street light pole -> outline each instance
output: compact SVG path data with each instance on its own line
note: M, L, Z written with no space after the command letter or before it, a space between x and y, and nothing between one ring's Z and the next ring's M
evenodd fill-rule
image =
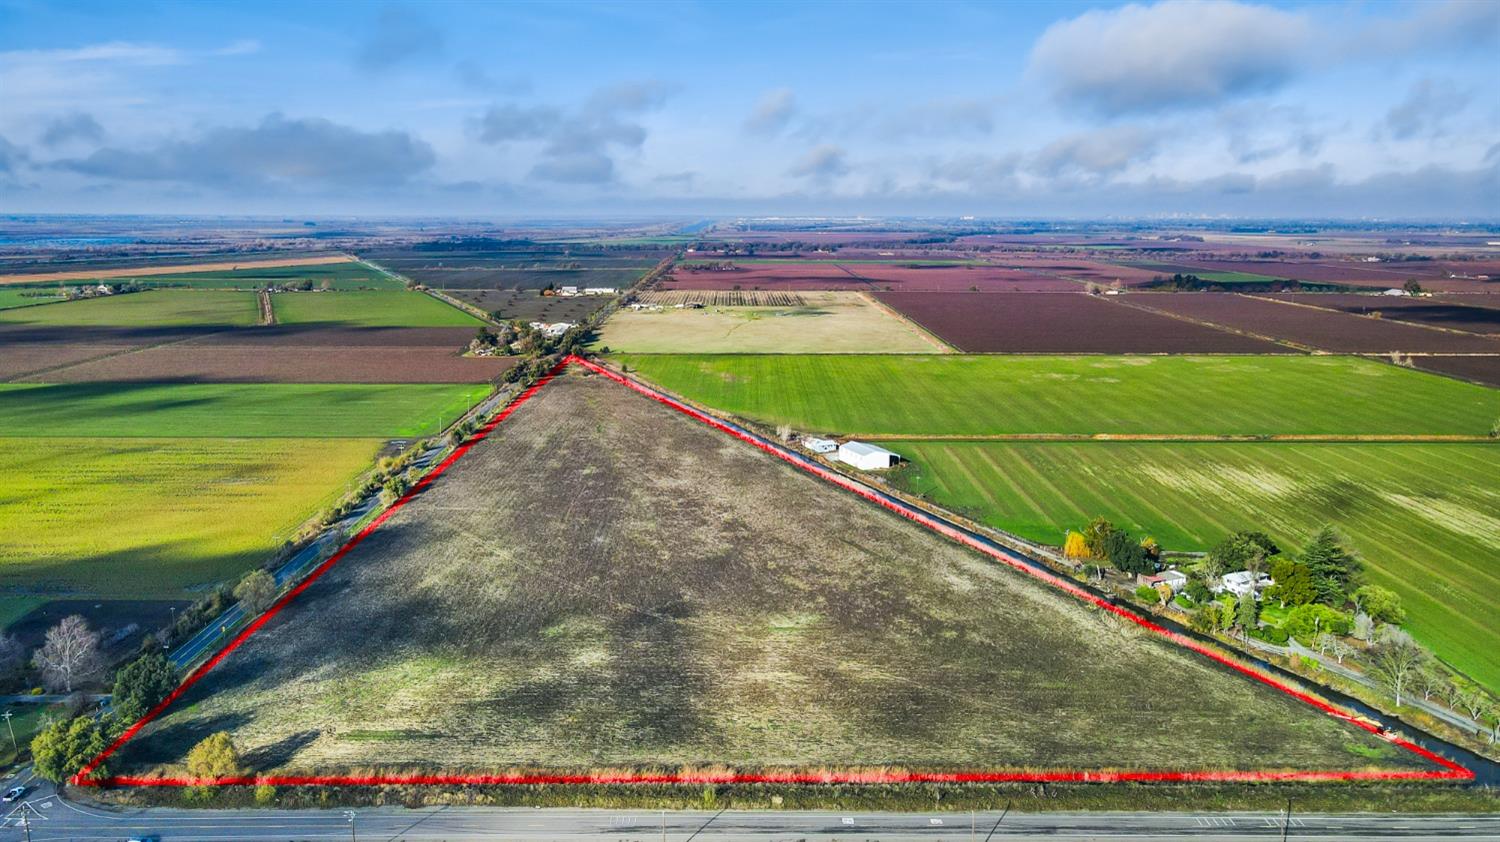
M351 842L357 842L355 823L356 815L354 811L345 811L344 815L349 823L351 835Z
M13 750L19 752L18 744L14 732L12 720L13 714L11 710L7 710L1 715L5 719L13 745Z

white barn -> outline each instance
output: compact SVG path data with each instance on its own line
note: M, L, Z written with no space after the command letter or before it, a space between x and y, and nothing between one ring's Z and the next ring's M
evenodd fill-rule
M902 459L898 454L877 446L851 440L841 445L837 453L839 460L861 470L883 470L894 466Z
M805 447L815 453L822 454L832 453L838 449L838 443L831 439L807 436L803 438L802 442Z

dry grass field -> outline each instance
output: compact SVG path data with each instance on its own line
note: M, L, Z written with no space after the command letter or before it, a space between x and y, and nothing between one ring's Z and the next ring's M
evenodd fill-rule
M891 764L928 768L991 767L1359 768L1410 765L1415 757L968 551L599 377L572 370L522 408L240 648L128 747L112 768L120 772L178 766L187 748L216 730L228 729L255 770L328 773L351 770L729 766L741 768Z
M859 292L799 292L792 303L737 306L708 305L701 308L676 308L676 301L662 304L662 310L623 310L612 315L603 328L595 345L618 351L641 353L927 353L948 351L947 347L912 324Z

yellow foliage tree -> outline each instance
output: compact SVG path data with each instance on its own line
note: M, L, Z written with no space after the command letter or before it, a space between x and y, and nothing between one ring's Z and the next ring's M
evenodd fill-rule
M196 745L189 753L186 759L186 763L190 776L203 780L242 776L245 772L238 753L229 734L222 731L211 735Z
M1064 555L1068 558L1087 558L1092 557L1086 539L1081 533L1070 530L1067 535L1064 547Z

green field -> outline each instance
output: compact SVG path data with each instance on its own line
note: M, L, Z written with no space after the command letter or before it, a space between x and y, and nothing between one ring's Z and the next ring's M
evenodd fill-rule
M235 576L269 556L307 518L345 492L347 482L369 466L383 442L377 439L0 438L0 590L52 595L84 593L109 598L182 596L186 590Z
M31 306L39 304L59 302L61 298L54 288L0 288L0 310Z
M9 437L117 436L122 437L294 437L407 438L435 434L491 391L485 385L241 384L78 383L74 384L0 384L0 429Z
M1230 271L1220 271L1218 272L1194 272L1197 276L1204 280L1227 284L1254 283L1271 283L1281 279L1275 277L1260 274Z
M885 444L915 462L893 474L897 484L987 523L1045 543L1060 544L1063 529L1102 515L1140 534L1151 534L1171 550L1204 550L1229 531L1260 528L1291 548L1324 524L1333 524L1367 560L1371 580L1399 591L1409 610L1411 630L1451 663L1496 689L1500 684L1500 515L1500 446L1481 444L1131 443L897 442Z
M482 323L472 316L422 292L393 291L280 293L271 296L277 322L283 324L322 323L380 327L412 327L477 326Z
M198 325L249 326L259 322L258 306L254 294L247 292L219 291L153 290L149 291L86 299L40 307L28 307L0 310L0 324L94 327L130 327L145 326L176 327Z
M903 435L1108 434L1131 435L1486 435L1500 414L1500 391L1357 358L1324 356L1162 357L918 356L626 355L616 357L633 371L695 401L757 421L828 433Z
M336 290L368 289L399 290L404 286L401 282L360 263L349 262L300 266L270 267L161 274L157 275L145 274L124 279L137 284L168 287L189 287L205 289L254 289L306 280L318 286L326 281Z

